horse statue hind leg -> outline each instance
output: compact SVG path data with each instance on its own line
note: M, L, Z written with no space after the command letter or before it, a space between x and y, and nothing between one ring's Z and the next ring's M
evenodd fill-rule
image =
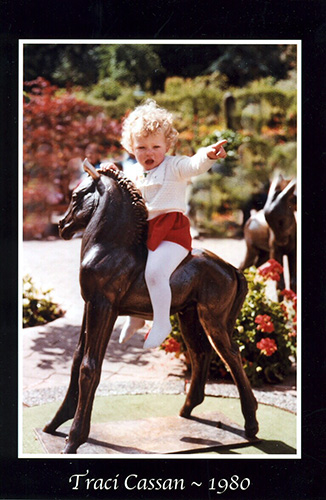
M205 396L204 392L211 359L212 348L203 329L199 319L196 305L193 305L178 313L179 321L182 335L186 345L190 357L191 365L191 383L186 398L185 402L179 413L181 417L189 418L194 407L202 403Z
M199 319L213 348L228 367L239 392L242 412L245 420L245 432L247 437L252 438L258 433L259 426L256 418L257 402L254 396L248 379L243 368L242 361L238 345L232 338L236 320L241 308L247 292L247 285L243 276L236 269L234 271L236 275L234 290L229 290L230 294L224 304L220 304L220 310L216 313L216 304L214 299L218 290L214 290L214 286L210 286L206 295L205 300L199 302L198 307L198 311Z
M192 371L191 384L183 407L180 412L180 416L189 418L194 407L200 404L204 399L204 392L211 359L212 347L229 368L233 379L239 391L242 411L245 421L245 432L247 437L252 438L258 433L258 423L256 418L257 402L254 396L248 379L244 370L238 346L232 339L235 323L241 308L247 292L247 285L243 276L235 269L230 273L228 281L220 277L220 270L209 264L210 287L199 286L200 290L197 304L192 304L178 313L183 337L190 355ZM225 293L221 294L221 288L225 289ZM205 273L201 273L205 281Z

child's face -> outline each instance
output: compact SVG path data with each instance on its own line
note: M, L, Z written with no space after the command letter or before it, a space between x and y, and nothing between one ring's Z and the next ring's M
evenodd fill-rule
M147 136L133 136L133 153L135 156L137 161L142 165L145 170L151 170L156 167L160 165L164 159L166 153L168 149L163 131L159 131L156 133L154 133Z

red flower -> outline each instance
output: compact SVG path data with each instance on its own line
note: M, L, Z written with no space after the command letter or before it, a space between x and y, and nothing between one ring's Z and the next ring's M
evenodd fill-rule
M277 350L277 346L275 341L272 339L267 337L262 339L261 340L261 341L256 344L257 348L261 350L264 355L269 356L273 355Z
M162 346L166 353L170 353L179 352L181 348L181 344L173 338L168 338L162 345Z
M280 306L283 312L285 319L288 319L289 317L287 308L285 304L283 303L281 303Z
M290 300L294 302L296 302L296 297L297 299L296 293L289 289L284 289L281 293L285 299Z
M271 322L271 317L267 315L258 315L255 319L255 323L259 325L258 326L257 329L260 330L265 333L271 333L275 330L272 320Z
M283 268L279 262L278 262L274 259L270 259L263 265L258 268L258 274L259 274L266 279L271 279L275 281L279 281L280 280L280 276L283 272Z

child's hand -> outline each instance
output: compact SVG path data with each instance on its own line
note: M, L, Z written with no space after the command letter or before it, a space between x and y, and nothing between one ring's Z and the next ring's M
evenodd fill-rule
M119 171L120 169L115 164L110 162L111 163L106 163L101 165L100 170L104 172L111 171L109 170L114 170Z
M207 151L207 157L214 160L215 159L226 158L227 154L223 147L228 141L226 140L222 140L212 145L208 146Z

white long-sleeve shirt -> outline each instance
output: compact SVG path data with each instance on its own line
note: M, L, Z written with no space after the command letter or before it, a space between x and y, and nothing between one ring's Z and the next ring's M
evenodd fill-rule
M162 214L176 211L185 213L187 208L186 203L186 191L187 185L192 177L202 174L209 170L217 160L212 160L207 157L206 148L202 148L196 154L191 157L185 156L166 156L161 164L157 167L149 171L144 171L142 175L137 175L134 180L137 187L141 192L144 198L148 211L148 220L152 219ZM136 170L139 164L135 164Z

